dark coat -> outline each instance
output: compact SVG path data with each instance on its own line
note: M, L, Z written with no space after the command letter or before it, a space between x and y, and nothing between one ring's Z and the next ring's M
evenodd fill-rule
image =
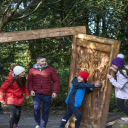
M75 77L72 82L72 86L71 87L68 95L65 102L67 105L75 106L76 107L80 107L82 103L85 93L85 92L90 90L90 88L95 88L95 85L93 84L89 84L87 81L86 83L78 82L77 78Z

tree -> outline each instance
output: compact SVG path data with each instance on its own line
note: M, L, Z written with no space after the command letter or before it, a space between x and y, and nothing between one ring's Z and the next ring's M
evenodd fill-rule
M50 2L45 3L45 0L17 0L19 1L15 0L1 0L0 3L1 12L0 15L0 31L2 31L2 29L6 26L8 22L19 20L21 20L29 16L35 12L41 5L46 5L51 4L51 5L56 3L61 0L59 0L55 2L50 3Z

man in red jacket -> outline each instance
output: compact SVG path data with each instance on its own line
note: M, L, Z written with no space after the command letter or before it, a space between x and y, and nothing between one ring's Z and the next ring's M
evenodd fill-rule
M43 56L38 56L37 59L37 63L29 70L28 81L28 87L29 91L33 97L34 111L34 116L36 124L36 127L34 128L41 128L40 123L40 117L41 101L43 102L42 119L42 127L45 128L46 128L47 121L48 121L50 106L51 101L51 97L54 98L56 97L58 92L59 92L59 78L54 68L50 67L47 63L46 58Z

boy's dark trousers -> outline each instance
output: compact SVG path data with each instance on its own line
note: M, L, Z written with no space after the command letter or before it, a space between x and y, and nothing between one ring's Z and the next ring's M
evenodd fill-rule
M74 114L76 119L75 120L75 128L79 128L79 127L81 120L82 114L79 109L78 107L70 106L68 104L68 107L64 116L62 119L61 123L59 128L65 128L65 126L67 122L71 116L73 114Z

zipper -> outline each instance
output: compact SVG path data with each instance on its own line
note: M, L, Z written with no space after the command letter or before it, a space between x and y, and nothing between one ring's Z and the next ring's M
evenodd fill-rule
M40 70L41 76L41 94L43 94L43 90L42 83L43 83L42 78L43 74L42 76L42 72L44 69L44 68Z
M41 74L41 95L43 90L42 89L42 70L40 70Z

